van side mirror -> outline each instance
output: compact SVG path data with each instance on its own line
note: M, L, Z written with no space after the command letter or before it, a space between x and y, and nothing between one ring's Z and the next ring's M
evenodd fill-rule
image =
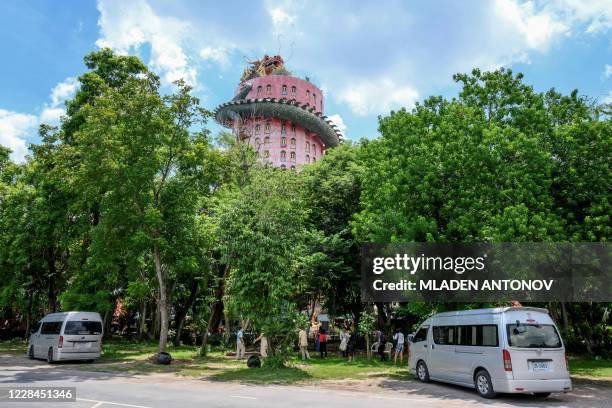
M413 343L414 338L415 334L413 333L412 333L408 335L407 338L407 339L409 343Z

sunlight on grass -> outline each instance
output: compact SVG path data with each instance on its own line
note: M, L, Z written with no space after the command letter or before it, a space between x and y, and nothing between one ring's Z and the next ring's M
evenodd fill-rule
M593 377L599 379L605 379L612 382L612 360L598 360L586 358L576 358L574 359L570 359L570 371L572 375L583 377Z

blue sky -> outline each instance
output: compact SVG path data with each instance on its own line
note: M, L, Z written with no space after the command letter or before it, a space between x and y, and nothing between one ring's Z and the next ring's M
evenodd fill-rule
M231 97L247 60L281 52L289 69L299 76L307 76L325 91L327 113L345 130L346 138L377 137L377 117L400 107L410 107L429 95L440 94L450 97L456 94L457 88L451 77L454 72L466 72L475 67L490 69L505 66L524 73L526 81L539 90L555 87L564 93L575 89L602 102L612 102L612 0L594 0L524 1L520 0L462 1L378 1L374 2L330 1L235 0L230 2L158 0L108 1L5 0L0 3L0 137L0 143L12 148L14 160L23 160L29 143L37 142L37 128L40 123L57 123L66 101L79 85L76 79L85 70L82 59L85 54L102 46L109 46L118 52L139 55L161 78L169 92L173 80L183 77L193 85L204 106L211 109ZM220 129L211 123L213 132Z

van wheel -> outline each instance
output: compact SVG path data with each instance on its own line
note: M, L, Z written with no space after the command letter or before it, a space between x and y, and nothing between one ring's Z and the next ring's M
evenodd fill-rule
M53 357L53 348L49 348L47 358L47 363L52 364L54 362Z
M552 392L537 392L539 393L534 393L534 396L538 398L544 398L548 397L551 393Z
M485 370L481 370L476 373L475 379L475 387L478 393L481 397L488 398L495 398L496 394L493 389L492 382L489 373Z
M28 350L28 357L31 361L32 360L34 359L34 355L33 346L30 346Z
M419 361L416 369L417 377L421 382L425 382L426 383L430 381L430 379L427 367L424 361Z

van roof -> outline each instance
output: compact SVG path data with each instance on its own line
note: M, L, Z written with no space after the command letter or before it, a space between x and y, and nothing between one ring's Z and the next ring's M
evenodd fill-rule
M99 314L100 313L95 312L73 311L69 311L65 312L61 312L51 313L44 316L43 319L62 318L64 318L70 315L82 315L101 318Z
M443 317L460 316L471 315L494 314L501 314L510 311L532 311L544 313L548 314L548 310L543 308L531 307L501 307L497 308L488 308L468 310L464 310L444 312L438 313L431 316L432 317Z

